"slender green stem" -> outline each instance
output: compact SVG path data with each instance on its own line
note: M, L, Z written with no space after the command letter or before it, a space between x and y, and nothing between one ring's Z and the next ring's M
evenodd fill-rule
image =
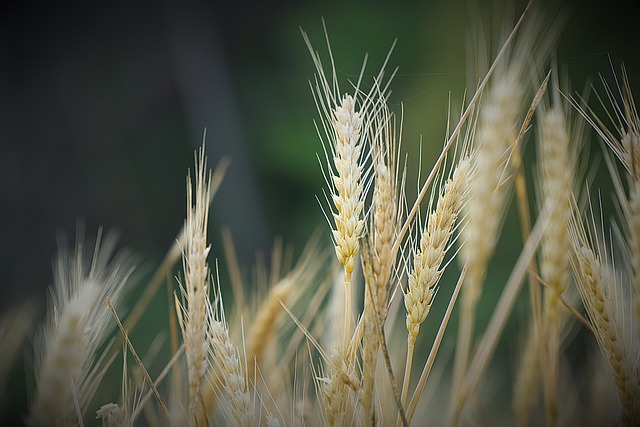
M403 386L402 390L401 401L403 408L406 403L411 375L412 363L415 345L415 340L409 334L407 341L407 352L403 382Z

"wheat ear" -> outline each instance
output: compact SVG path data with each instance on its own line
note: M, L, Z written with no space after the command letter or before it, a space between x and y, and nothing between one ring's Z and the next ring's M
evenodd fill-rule
M228 422L234 421L237 426L244 427L254 426L255 420L249 384L246 374L247 370L240 351L232 342L229 335L229 329L226 320L222 298L219 288L214 290L214 304L208 299L206 300L207 320L209 327L208 336L206 341L211 368L207 379L223 391L227 398L230 405L230 414L225 412Z
M621 80L615 77L617 92L602 78L608 100L609 106L601 99L603 106L607 111L607 115L613 120L616 132L609 130L593 111L574 104L586 119L594 128L612 151L626 170L629 184L626 198L622 189L617 189L628 233L627 244L630 251L631 277L634 323L640 326L640 117L633 96L626 69L623 65ZM640 328L636 328L636 332L640 334Z
M600 232L604 233L603 226L596 226L594 221L591 226L592 233L588 233L581 219L574 215L570 223L570 239L572 247L570 260L572 269L575 275L580 295L588 314L597 343L605 359L608 363L611 375L617 391L618 400L622 409L620 420L623 425L637 425L640 421L640 384L637 373L637 343L631 328L625 328L624 323L626 315L624 298L619 298L615 274L609 260L610 256L604 248L606 244L604 237L599 235Z
M382 93L374 88L373 92L375 116L371 118L369 142L372 154L374 173L374 186L367 230L368 248L370 248L371 270L365 274L366 286L371 288L371 292L365 291L363 359L363 407L365 419L375 417L372 411L372 403L377 357L379 345L373 316L377 316L384 321L386 317L390 285L396 262L397 254L392 252L397 234L401 224L400 184L398 178L398 156L399 144L395 118L390 112ZM371 298L375 299L375 305Z
M529 90L529 76L538 76L556 42L563 15L539 7L534 7L530 19L523 24L524 28L513 46L509 47L508 57L500 64L493 76L492 86L483 94L483 102L480 110L477 133L475 138L476 174L470 189L470 199L466 206L468 222L464 229L462 254L468 268L467 281L463 289L461 313L454 365L452 396L458 392L463 383L474 335L476 310L482 291L486 267L495 249L506 207L509 185L505 185L513 166L509 155L521 138L525 128L519 134L517 125L523 108L526 94ZM520 24L533 2L529 2L516 27ZM539 90L532 105L533 111L540 95ZM451 403L456 402L458 398L452 397ZM525 122L530 118L527 114Z
M327 199L333 220L332 235L337 259L344 267L344 284L345 292L343 346L346 350L352 331L352 303L351 276L353 272L355 259L359 249L358 241L364 227L363 214L366 182L364 167L366 159L364 150L365 122L367 105L359 105L358 97L360 80L356 85L354 95L342 93L339 87L328 36L326 37L331 63L331 82L327 79L319 55L312 47L307 35L303 31L303 37L309 49L317 71L315 85L312 85L312 91L321 120L324 136L317 130L323 142L327 169L324 173L329 192Z
M281 305L288 305L291 298L295 282L289 278L285 277L273 286L252 322L248 334L248 355L252 363L249 363L249 372L248 377L253 377L255 373L255 368L261 364L266 352L268 346L272 345L277 327L277 321L284 312Z
M182 305L183 315L179 317L186 349L189 405L188 410L190 424L195 426L201 398L200 385L206 369L207 312L205 306L208 296L208 281L209 269L207 263L207 257L211 248L207 243L208 218L211 182L210 175L207 171L207 163L203 145L197 154L195 161L195 183L189 174L187 178L187 214L185 226L186 238L183 254L184 283L181 287L186 303Z
M540 274L547 285L545 291L543 318L546 345L538 349L547 349L547 360L543 374L547 418L549 425L556 425L558 414L556 391L556 383L558 376L559 344L563 308L561 298L569 281L568 232L568 224L571 213L570 201L572 196L571 187L574 178L573 165L569 143L570 137L566 119L561 107L557 105L545 112L540 123L540 139L539 143L541 191L543 200L550 200L555 197L559 198L556 207L553 211L541 242Z
M516 137L515 128L516 122L522 103L524 91L522 83L517 73L504 71L504 74L496 74L494 83L490 88L480 110L474 158L475 179L471 182L469 191L470 197L464 209L468 222L462 232L463 242L462 255L468 267L466 283L463 289L458 339L454 364L454 379L453 394L457 393L458 388L462 383L473 339L476 309L482 290L486 266L497 242L507 199L508 187L504 181L509 172L508 154Z
M108 235L102 243L99 232L91 259L87 260L81 236L78 237L74 254L69 254L65 248L61 247L55 267L54 284L50 301L48 319L38 340L36 351L36 392L26 423L31 426L68 425L82 424L82 417L104 371L98 370L94 363L97 351L104 343L113 326L110 313L105 301L108 297L117 305L121 304L124 287L132 269L124 254L112 258L116 240L115 234Z
M362 126L362 117L356 109L355 100L351 95L345 95L334 111L333 124L336 138L334 147L333 162L335 169L332 179L335 188L331 196L335 208L333 215L335 226L332 232L335 243L335 248L338 259L345 269L345 295L344 348L350 338L352 305L351 300L351 277L354 266L354 259L359 249L358 240L364 226L364 221L361 216L364 204L364 187L361 178L363 169L362 160L362 150L363 146L360 140L360 134Z
M327 424L332 427L344 425L349 395L347 386L340 378L339 372L333 369L329 377L318 377L318 386L320 389L325 403L324 408ZM343 359L336 354L336 359Z
M438 198L436 208L430 214L425 227L421 232L417 247L412 250L413 266L408 276L408 286L404 296L404 302L406 310L407 344L407 353L401 403L405 404L408 393L414 349L420 326L425 320L429 312L437 289L437 285L444 269L441 265L450 246L450 239L454 232L454 226L462 208L465 194L471 175L471 162L469 158L464 158L459 162L451 179L448 180Z

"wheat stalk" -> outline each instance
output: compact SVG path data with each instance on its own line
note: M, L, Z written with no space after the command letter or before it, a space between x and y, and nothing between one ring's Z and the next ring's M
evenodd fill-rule
M387 315L388 296L398 254L392 252L397 234L401 224L402 205L400 201L402 191L399 180L397 159L400 146L397 135L395 119L390 112L383 95L376 87L372 92L377 101L372 101L372 105L377 103L375 116L371 119L369 139L373 162L374 176L374 186L367 230L370 265L370 270L365 273L365 285L370 291L365 291L364 304L363 379L363 410L365 419L375 419L372 402L379 343L377 337L374 315L384 320Z
M540 386L540 379L542 375L541 355L544 355L544 347L539 343L542 335L538 329L536 323L532 321L526 336L526 340L521 352L515 379L514 384L512 404L515 416L515 422L517 426L524 427L529 424L530 417L535 407L539 400Z
M317 70L315 81L311 86L317 109L321 117L322 132L318 128L318 133L323 143L325 162L327 170L322 170L328 189L327 201L333 221L329 220L329 215L325 214L332 229L332 237L337 258L344 268L344 284L345 292L343 349L347 349L352 333L352 319L353 315L351 281L356 256L359 250L359 241L365 225L363 216L365 199L370 179L370 170L366 168L368 158L371 153L365 149L368 136L376 130L370 131L371 122L378 116L377 110L384 105L387 94L388 82L383 84L385 67L393 48L389 52L386 59L376 77L371 96L361 92L361 82L366 64L366 57L352 94L342 92L339 85L327 32L325 26L325 35L331 63L331 82L326 76L319 54L314 50L306 33L302 33Z
M189 423L195 426L201 398L200 384L206 370L206 348L207 322L206 301L208 301L208 281L209 269L206 261L211 247L207 243L208 217L211 186L211 177L207 170L207 163L203 145L196 156L195 183L189 174L187 178L187 214L185 226L186 238L183 256L184 283L181 287L186 303L182 305L182 314L180 318L180 324L186 348L189 406L188 404Z
M312 89L326 137L324 145L326 161L328 170L325 178L329 191L328 199L333 220L332 235L337 259L344 267L345 274L344 279L345 294L343 347L346 348L351 330L351 277L354 267L354 259L359 250L358 240L364 227L362 215L364 206L365 186L363 174L365 157L363 149L364 145L361 136L366 134L364 119L366 115L358 104L358 86L355 95L341 93L335 75L335 68L332 63L333 82L329 83L318 55L313 49L307 35L303 33L306 42L315 64L317 72L315 85ZM330 56L331 49L327 38Z

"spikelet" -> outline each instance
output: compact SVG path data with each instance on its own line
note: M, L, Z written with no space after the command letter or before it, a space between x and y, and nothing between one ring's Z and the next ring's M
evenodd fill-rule
M386 315L390 282L394 268L397 254L391 252L396 241L398 230L401 226L402 202L402 192L397 161L400 147L398 135L402 132L401 126L397 130L395 117L390 111L384 100L384 95L375 86L373 97L377 97L377 103L372 101L374 105L374 111L369 130L369 139L373 162L374 176L374 187L369 216L370 220L367 229L370 250L371 274L374 281L373 285L374 295L380 318L384 319Z
M282 305L287 306L293 294L295 282L291 278L285 277L272 287L251 323L248 335L248 358L253 361L249 365L249 377L252 377L255 372L255 368L262 365L263 360L268 352L269 347L273 347L277 330L278 321L284 311Z
M328 426L342 426L345 422L345 418L347 406L348 390L346 386L339 378L337 373L333 372L329 378L323 378L324 383L320 385L325 404L324 408Z
M101 419L104 426L111 427L133 427L136 416L136 412L143 396L135 391L132 393L130 384L131 380L128 374L127 361L127 347L125 342L123 348L123 362L122 379L120 403L109 403L101 406L96 412L96 419Z
M269 412L266 417L266 426L269 427L281 427L281 423L279 419Z
M207 318L205 304L208 299L208 281L209 269L207 263L207 257L211 248L207 244L207 233L210 190L210 175L207 171L207 164L203 145L196 158L195 180L192 184L190 174L187 178L187 215L185 227L186 233L186 239L183 255L184 285L180 286L187 303L177 309L182 311L179 317L186 349L189 405L188 404L189 421L193 426L196 422L196 415L201 401L200 385L206 369L206 352Z
M31 426L74 425L79 423L94 393L101 374L95 365L98 350L104 343L114 325L106 301L108 297L117 308L122 303L123 290L132 269L124 254L112 257L116 241L115 235L109 234L102 243L100 232L89 261L83 245L82 237L78 237L74 254L69 254L65 247L61 247L55 267L54 282L47 321L37 343L36 354L36 379L35 398L30 407L26 423Z
M305 319L312 319L324 294L317 286L322 280L327 261L332 254L320 247L319 234L310 239L296 263L284 277L279 278L281 269L290 269L288 265L282 265L282 250L274 249L272 271L269 278L270 286L267 295L258 294L255 312L249 319L246 340L248 367L248 378L253 378L258 370L270 393L279 400L287 389L287 383L283 379L289 377L292 359L295 357L304 336L295 326L294 322L288 322L287 309L295 316L299 313ZM291 329L297 334L297 339L289 335ZM286 344L280 339L287 336Z
M351 356L342 354L338 351L333 351L330 356L331 360L325 360L330 367L331 371L327 374L321 369L318 375L315 376L315 381L317 393L322 396L324 402L323 411L326 421L329 426L335 426L352 425L355 410L351 392L358 396L362 396L362 390L356 377L353 365L350 360Z
M459 329L454 362L452 394L450 411L453 417L460 417L460 410L458 400L463 398L458 395L466 370L474 334L476 312L478 301L481 296L486 267L495 247L506 208L509 186L504 182L510 173L509 154L517 134L516 122L522 107L524 88L520 74L513 70L505 67L501 74L494 74L493 84L489 87L480 109L473 157L475 177L470 184L468 201L465 205L464 214L468 221L461 234L464 244L461 249L462 261L467 265L467 273L462 293ZM457 426L457 420L452 423Z

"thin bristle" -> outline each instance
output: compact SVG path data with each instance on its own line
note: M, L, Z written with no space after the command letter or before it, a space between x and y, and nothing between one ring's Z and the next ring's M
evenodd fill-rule
M630 264L634 320L635 324L640 324L640 160L640 117L633 96L626 69L622 65L622 77L619 81L615 73L616 90L610 87L604 78L602 79L610 106L601 101L616 131L610 130L605 123L594 114L592 110L578 106L579 110L585 118L594 128L623 166L627 173L628 183L628 192L625 198L621 183L615 180L615 184L619 186L617 190L620 194L618 198L623 212L625 226L628 232L627 245L630 251ZM617 171L611 173L617 175Z

